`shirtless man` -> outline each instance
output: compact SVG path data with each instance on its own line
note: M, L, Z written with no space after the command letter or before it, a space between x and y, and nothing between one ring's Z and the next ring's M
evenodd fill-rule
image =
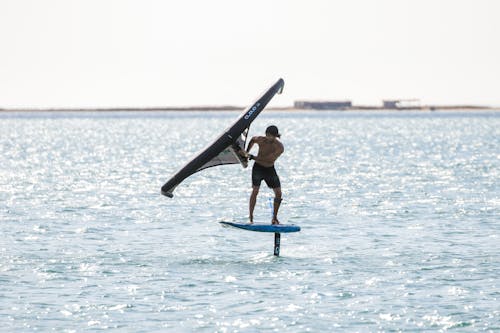
M248 158L255 160L252 171L252 192L249 203L249 217L250 223L253 223L253 214L260 186L262 179L273 190L275 195L274 202L274 207L272 220L272 224L279 224L277 216L282 199L282 195L280 181L275 169L274 164L276 160L284 151L283 145L278 139L280 135L276 126L272 125L266 129L266 136L255 136L250 141L247 150ZM259 148L257 156L248 154L255 143L259 146Z

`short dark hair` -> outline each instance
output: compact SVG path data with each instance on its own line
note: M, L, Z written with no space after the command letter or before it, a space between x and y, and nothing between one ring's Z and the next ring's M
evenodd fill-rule
M281 135L279 133L278 128L274 125L270 125L272 126L267 127L266 132L265 130L266 135L268 134L279 138Z

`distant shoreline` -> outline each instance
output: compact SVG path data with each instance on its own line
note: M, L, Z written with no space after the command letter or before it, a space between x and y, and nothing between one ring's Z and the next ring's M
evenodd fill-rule
M153 112L157 111L161 112L170 111L180 112L187 111L204 111L208 112L215 111L243 111L246 107L232 106L191 106L187 107L133 107L85 108L0 108L0 112L143 112ZM500 110L500 107L481 106L469 105L445 105L441 106L435 105L411 107L385 108L381 106L358 106L354 105L346 108L296 108L292 106L278 107L269 107L268 110L277 111L287 111L291 112L296 111L343 111L347 112L352 111L441 111L465 111Z

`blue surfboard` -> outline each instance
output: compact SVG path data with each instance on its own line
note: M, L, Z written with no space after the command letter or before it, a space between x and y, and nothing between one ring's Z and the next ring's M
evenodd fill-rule
M260 223L255 223L251 224L247 223L238 223L222 221L220 223L225 226L229 226L241 229L252 231L260 232L283 233L299 232L301 230L299 226L294 225L290 224L278 224L276 225Z

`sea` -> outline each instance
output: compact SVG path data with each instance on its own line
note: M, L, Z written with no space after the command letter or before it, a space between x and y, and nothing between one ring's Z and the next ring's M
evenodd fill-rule
M0 332L464 332L500 332L500 111L456 111L288 111L264 111L252 124L249 136L262 135L269 124L279 126L285 151L275 164L284 192L279 217L282 222L301 226L299 233L281 234L281 256L273 256L274 235L222 227L220 221L247 222L252 169L229 165L210 168L191 176L176 188L173 199L160 195L160 187L183 165L237 119L239 112L144 112L0 112ZM255 222L271 223L269 204L274 192L262 185L255 210Z

